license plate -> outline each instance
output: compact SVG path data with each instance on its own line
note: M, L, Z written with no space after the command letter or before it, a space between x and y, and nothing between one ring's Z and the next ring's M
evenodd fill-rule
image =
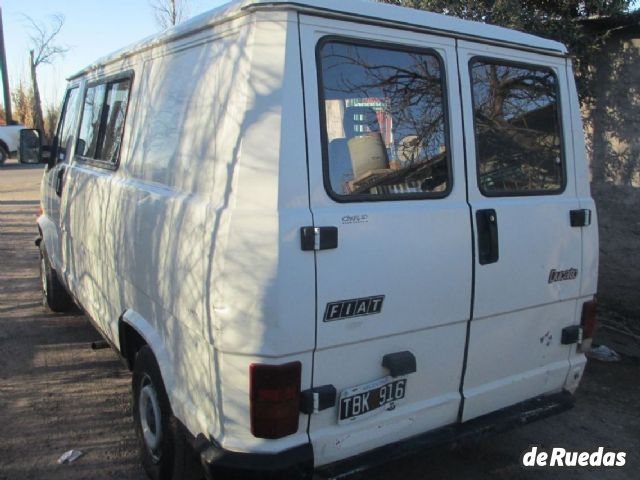
M343 390L340 395L340 404L338 422L339 424L364 418L377 413L383 410L393 410L397 401L402 400L405 396L407 378L399 378L385 377L375 381Z

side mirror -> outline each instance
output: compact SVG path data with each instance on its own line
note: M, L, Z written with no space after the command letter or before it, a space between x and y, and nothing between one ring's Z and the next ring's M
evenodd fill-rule
M20 163L38 163L42 162L42 144L40 132L35 129L20 129L19 158Z

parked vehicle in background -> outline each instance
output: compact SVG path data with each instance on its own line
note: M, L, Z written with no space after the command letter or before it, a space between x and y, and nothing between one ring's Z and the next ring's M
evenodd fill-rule
M598 247L595 207L589 189L580 113L570 57L561 44L522 33L429 13L355 0L245 0L217 9L97 62L70 78L49 164L42 181L42 216L38 217L44 301L54 310L65 310L75 299L133 371L133 413L146 472L154 479L167 478L196 451L208 475L224 470L269 472L289 477L310 475L313 470L339 473L410 448L526 422L568 409L583 372L594 319Z
M0 126L0 164L2 164L11 156L15 155L18 150L20 139L20 131L26 127L20 124L13 124L11 125L4 125Z

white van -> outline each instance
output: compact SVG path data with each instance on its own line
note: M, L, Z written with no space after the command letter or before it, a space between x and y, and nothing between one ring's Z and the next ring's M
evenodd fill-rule
M584 350L593 329L598 256L597 221L589 186L580 113L570 58L562 44L514 31L435 14L356 0L245 0L217 9L101 60L70 78L53 156L42 182L43 215L38 218L45 302L55 311L70 307L72 297L133 370L133 409L146 471L154 478L168 478L185 448L196 449L208 473L227 468L294 476L317 470L332 475L379 462L418 447L524 423L568 408L585 366Z

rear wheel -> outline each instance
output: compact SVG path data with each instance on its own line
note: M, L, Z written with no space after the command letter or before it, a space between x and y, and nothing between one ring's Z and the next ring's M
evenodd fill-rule
M0 165L5 163L4 162L9 158L9 153L4 147L0 145Z
M134 422L138 439L142 463L149 477L154 480L184 479L188 478L197 479L202 478L202 472L198 460L198 456L186 440L184 435L178 427L178 422L173 416L168 397L163 383L158 364L150 347L145 345L137 353L134 364L132 384Z
M172 478L173 460L173 440L170 427L171 409L156 360L150 348L145 345L139 351L136 356L133 373L132 388L133 415L139 444L142 463L149 477L154 480L168 480Z
M45 249L41 245L40 252L40 273L43 305L54 312L65 312L69 310L73 307L74 303L71 297L64 286L60 281L55 271L51 266Z

